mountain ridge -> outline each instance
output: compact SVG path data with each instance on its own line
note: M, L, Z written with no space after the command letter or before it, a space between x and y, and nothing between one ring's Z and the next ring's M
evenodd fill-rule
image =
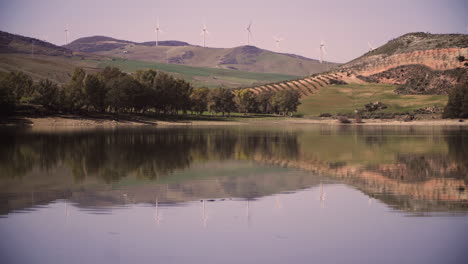
M181 64L191 66L229 69L253 72L268 73L276 73L294 75L305 75L322 72L339 65L338 63L327 62L326 64L320 64L318 60L299 55L288 53L283 53L271 51L254 46L248 45L226 48L203 47L186 42L173 40L167 41L159 41L157 47L154 41L137 43L133 41L125 40L102 36L94 36L77 39L64 47L75 51L87 52L104 56L161 63Z

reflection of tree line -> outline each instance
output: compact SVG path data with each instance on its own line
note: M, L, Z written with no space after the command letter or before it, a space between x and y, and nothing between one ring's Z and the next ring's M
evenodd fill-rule
M98 131L59 134L37 133L17 133L17 131L4 132L1 136L0 163L0 169L2 177L21 177L36 168L45 172L62 164L69 168L76 182L82 182L88 177L97 177L108 183L116 181L131 174L147 179L156 179L167 176L175 170L187 168L193 161L239 159L247 159L256 153L266 156L274 155L286 158L293 158L297 155L298 147L297 138L293 133L285 132L249 131L245 136L242 132L224 129L211 130L207 129L180 130L172 129L146 130L134 130Z

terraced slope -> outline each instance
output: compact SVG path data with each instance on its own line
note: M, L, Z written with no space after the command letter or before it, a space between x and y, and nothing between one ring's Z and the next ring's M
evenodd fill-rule
M280 84L292 90L297 90L304 96L310 96L318 90L330 84L342 84L347 83L351 84L378 83L401 85L396 91L405 94L447 94L450 89L458 83L468 81L468 35L454 34L409 33L393 40L378 48L329 72L307 76L301 79L258 87L254 87L250 89L256 93L266 90L273 90L274 86Z
M302 97L309 96L314 94L320 89L329 85L334 84L359 83L365 83L361 80L356 77L356 76L349 73L343 72L328 72L328 73L312 75L300 79L285 81L248 88L256 94L269 91L273 92L281 90L293 90L298 92Z

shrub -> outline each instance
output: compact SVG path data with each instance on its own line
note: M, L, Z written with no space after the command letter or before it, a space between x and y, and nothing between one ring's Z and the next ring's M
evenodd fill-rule
M460 83L453 88L449 93L448 103L444 109L443 118L468 118L468 81Z
M345 116L339 116L338 119L339 122L344 124L348 124L352 122Z

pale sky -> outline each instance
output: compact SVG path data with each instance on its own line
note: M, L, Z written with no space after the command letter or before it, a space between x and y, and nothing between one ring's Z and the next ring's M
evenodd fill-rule
M96 35L102 35L139 42L155 40L154 28L158 17L163 32L160 36L160 40L179 40L202 46L201 28L205 20L210 36L207 40L207 47L233 47L247 44L246 27L252 19L253 45L270 50L276 50L274 35L284 39L281 43L281 52L292 53L312 58L318 58L321 38L325 41L327 52L326 61L345 62L361 55L368 50L368 41L377 47L396 37L409 32L454 33L468 33L468 1L464 0L285 0L239 0L233 1L215 0L34 0L0 0L0 30L41 39L60 45L65 43L65 25L69 24L71 39Z

